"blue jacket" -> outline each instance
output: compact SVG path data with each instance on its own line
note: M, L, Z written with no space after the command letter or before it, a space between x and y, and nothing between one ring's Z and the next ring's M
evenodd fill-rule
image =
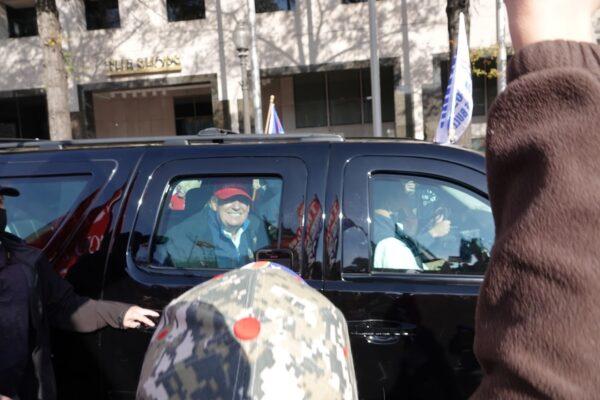
M179 224L167 231L164 242L157 245L154 254L154 260L164 265L180 268L208 268L231 269L242 266L254 260L256 250L268 246L269 242L265 226L260 220L251 214L243 225L243 230L238 249L225 234L217 215L213 210L205 209L200 213Z

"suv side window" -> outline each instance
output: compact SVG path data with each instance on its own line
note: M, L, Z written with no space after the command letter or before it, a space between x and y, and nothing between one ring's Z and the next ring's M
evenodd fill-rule
M20 193L20 197L11 197L5 196L5 205L7 212L7 231L21 238L31 245L41 248L45 246L71 210L91 179L92 175L72 175L68 176L54 176L11 178L2 181L3 184L16 188Z
M280 222L279 218L282 193L282 181L281 177L255 176L245 176L211 177L196 176L175 179L171 181L160 211L158 223L152 244L152 265L186 269L232 269L246 264L254 260L257 251L267 247L277 247Z
M494 239L494 225L491 209L486 199L455 184L435 179L417 176L386 174L372 174L369 180L369 211L370 221L371 263L373 271L406 273L483 274L489 260L489 255Z

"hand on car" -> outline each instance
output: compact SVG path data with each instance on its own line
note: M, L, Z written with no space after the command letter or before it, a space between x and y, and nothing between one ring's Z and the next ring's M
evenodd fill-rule
M123 328L139 328L142 324L149 327L154 327L155 323L148 317L159 317L159 313L155 311L147 309L142 308L138 306L131 306L125 313L123 319Z
M435 219L433 226L428 232L433 238L436 238L445 236L449 233L451 226L451 220L445 219L443 215L437 215Z

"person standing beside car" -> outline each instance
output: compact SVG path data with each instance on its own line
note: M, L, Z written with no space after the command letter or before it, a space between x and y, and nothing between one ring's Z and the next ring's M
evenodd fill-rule
M484 371L484 378L473 399L501 398L506 399L527 398L584 399L598 398L600 391L598 364L600 357L600 181L600 47L595 43L591 19L600 6L600 0L506 0L510 29L515 51L508 70L509 86L497 99L490 112L486 142L486 154L489 192L496 228L496 240L477 304L475 338L475 353Z
M40 250L33 248L17 237L5 231L7 223L7 214L4 204L4 196L19 196L18 190L5 186L0 186L0 400L16 398L20 400L38 399L51 400L56 398L54 376L50 354L50 328L54 327L79 332L91 332L109 325L115 328L136 328L141 325L154 326L153 321L148 318L160 316L154 311L123 303L108 301L101 301L78 296L68 282L58 276Z

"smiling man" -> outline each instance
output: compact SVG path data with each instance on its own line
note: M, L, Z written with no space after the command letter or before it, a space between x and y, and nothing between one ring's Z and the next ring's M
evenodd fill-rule
M255 251L268 245L268 238L265 226L260 220L250 213L253 201L251 194L251 183L233 180L224 180L217 183L207 208L198 215L187 220L169 230L165 236L164 243L157 245L154 258L163 264L181 268L217 268L230 269L239 267L253 260Z

